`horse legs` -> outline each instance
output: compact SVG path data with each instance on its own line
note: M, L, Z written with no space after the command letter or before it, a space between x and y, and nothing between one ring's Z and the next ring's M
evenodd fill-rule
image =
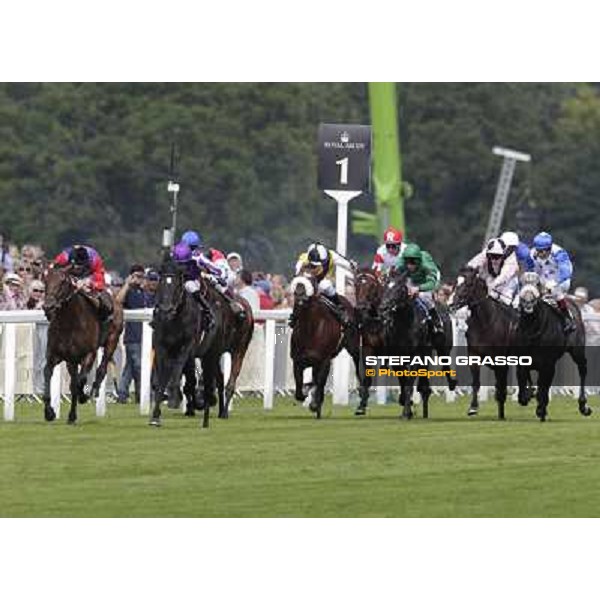
M166 352L159 347L155 347L155 356L152 375L153 409L150 418L149 424L155 426L161 426L161 404L166 395L165 391L168 381L168 370L165 364L167 360Z
M538 380L538 389L536 415L542 423L545 421L548 413L549 395L550 390L554 376L555 370L555 363L540 370Z
M498 420L505 420L505 406L507 394L507 384L508 368L503 367L495 369L495 395L497 403L498 413Z
M43 398L44 404L44 416L46 421L50 422L56 420L56 414L53 407L51 405L51 400L50 383L54 368L60 361L54 356L47 355L46 362L44 369L44 394Z
M295 383L295 398L298 402L302 402L306 399L306 395L304 391L304 381L303 383L304 366L300 360L293 360L293 367Z
M422 402L423 410L423 418L426 419L429 417L429 413L428 402L432 392L428 377L419 377L417 387L417 389L420 394Z
M412 408L412 397L414 386L414 377L403 377L400 382L401 388L400 396L401 400L400 404L404 407L400 417L406 419L412 419L413 415Z
M79 370L78 379L77 377L79 393L78 396L78 403L83 404L87 403L88 397L85 392L85 388L87 381L88 375L92 368L96 358L96 351L88 353L84 359Z
M585 354L585 346L572 346L568 351L577 366L579 374L580 384L578 403L580 413L584 416L590 416L592 413L592 409L588 405L585 390L585 382L587 375L587 358Z
M328 360L313 368L315 390L314 397L309 406L310 410L316 413L316 418L321 419L322 407L324 401L325 391L325 387L330 369L331 361Z
M218 411L218 418L225 419L223 418L228 418L225 407L225 393L224 374L219 360L215 373L215 377L217 390L219 410Z
M203 384L203 411L202 428L208 428L210 415L210 407L215 405L215 384L217 377L217 373L220 368L218 358L215 360L210 357L203 358L202 362Z
M473 416L478 414L479 405L478 400L478 395L480 388L480 369L479 365L470 365L470 369L472 377L472 397L470 405L468 411L468 416Z
M77 362L68 361L67 366L70 378L71 405L68 417L68 424L75 424L77 420L77 406L80 394L79 370L79 366Z
M517 366L518 399L518 403L522 406L527 406L531 398L530 379L531 379L530 372L528 368L523 366Z
M190 357L184 366L183 373L185 380L183 391L187 401L186 406L185 416L191 417L195 416L195 409L196 395L197 381L194 357Z
M365 366L360 358L360 352L355 356L353 356L357 378L359 385L360 402L354 413L357 416L361 416L365 415L368 404L369 394L369 390L372 384L373 379L371 376L367 376ZM372 348L365 348L362 353L363 357L372 355L373 353Z

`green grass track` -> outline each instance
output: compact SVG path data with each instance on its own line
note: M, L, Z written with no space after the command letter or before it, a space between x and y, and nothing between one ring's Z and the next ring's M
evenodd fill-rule
M212 420L210 430L199 429L199 419L189 420L176 411L164 410L164 426L159 429L149 427L134 405L109 405L107 418L96 418L92 405L80 406L80 423L72 428L65 423L68 406L64 403L60 422L44 423L41 406L18 403L15 423L0 422L0 516L91 517L418 517L600 516L600 401L593 397L594 416L580 417L575 400L555 400L550 406L550 420L542 425L533 415L533 406L523 408L509 401L506 422L497 422L494 402L484 402L479 417L466 418L466 399L450 405L433 399L429 420L400 421L398 406L372 407L367 417L355 418L350 407L332 407L328 400L321 422L289 400L278 400L272 413L263 411L258 400L238 400L229 421Z

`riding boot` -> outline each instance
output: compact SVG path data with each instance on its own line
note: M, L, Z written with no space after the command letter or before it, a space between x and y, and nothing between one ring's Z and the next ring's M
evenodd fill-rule
M568 334L576 330L576 324L572 316L568 306L565 297L560 300L556 302L561 312L563 319L563 325L564 333Z
M429 309L428 314L430 320L432 333L434 335L439 334L444 332L444 326L440 316L435 306Z
M238 301L234 299L229 298L229 303L236 318L243 321L246 317L246 311L242 304Z
M344 305L342 303L339 294L337 293L332 296L327 298L333 303L336 315L340 321L343 327L347 327L351 324Z
M292 312L289 317L288 321L288 325L291 329L292 328L294 327L296 323L298 318L294 310Z
M215 324L215 317L214 319L212 308L206 299L205 299L200 290L196 290L191 294L194 299L199 303L205 315L205 325L207 331L211 331Z

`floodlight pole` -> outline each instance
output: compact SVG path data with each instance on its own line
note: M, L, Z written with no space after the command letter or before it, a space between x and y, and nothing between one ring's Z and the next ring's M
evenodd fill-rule
M177 215L178 203L178 195L180 188L178 183L171 180L168 183L167 189L169 193L172 193L171 209L172 218L171 235L173 242L176 238Z
M484 241L484 246L489 239L497 236L500 232L502 222L517 161L527 162L531 162L531 155L505 148L499 147L493 147L493 154L504 157L498 182L495 196L488 224Z

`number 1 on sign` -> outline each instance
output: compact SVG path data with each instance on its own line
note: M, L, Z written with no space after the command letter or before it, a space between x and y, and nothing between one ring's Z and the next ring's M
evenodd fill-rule
M346 157L336 161L336 165L340 165L340 183L346 185L348 184L348 169L349 159L350 158Z

